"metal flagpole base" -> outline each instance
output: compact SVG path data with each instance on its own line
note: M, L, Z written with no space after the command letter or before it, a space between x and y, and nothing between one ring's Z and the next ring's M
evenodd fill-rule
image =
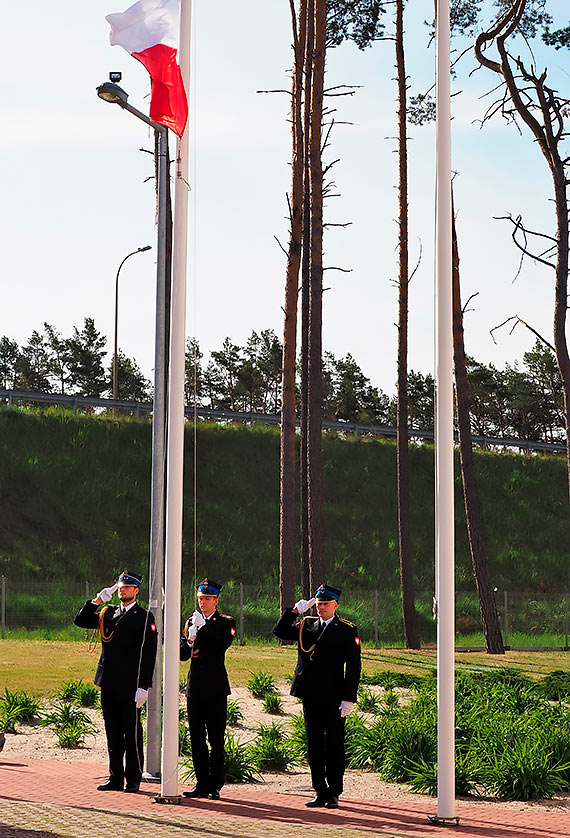
M161 783L161 773L159 772L154 773L148 772L143 772L142 777L142 782L155 783Z
M449 827L458 826L460 822L460 818L458 817L446 818L435 815L427 815L428 819L431 824L438 826L444 826Z
M155 803L170 804L180 804L182 801L182 795L158 795L153 798Z

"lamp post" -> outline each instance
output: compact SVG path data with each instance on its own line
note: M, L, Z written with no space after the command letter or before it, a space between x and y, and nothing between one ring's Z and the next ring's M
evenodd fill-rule
M154 383L152 438L151 517L149 579L149 607L154 613L160 650L163 636L162 594L164 583L165 491L166 479L166 417L167 395L167 342L169 313L166 300L170 298L170 276L167 272L166 249L167 245L166 226L167 192L167 129L128 103L128 94L114 82L106 82L97 87L97 94L103 100L120 106L154 129L158 137L158 205L157 272ZM162 664L162 655L158 653L153 678L153 687L149 693L147 707L146 780L160 781L161 746Z
M116 274L115 291L115 307L114 330L114 350L113 359L112 382L112 397L115 402L118 398L118 322L119 278L121 269L126 260L133 255L150 250L152 246L148 245L139 248L125 256L120 264Z

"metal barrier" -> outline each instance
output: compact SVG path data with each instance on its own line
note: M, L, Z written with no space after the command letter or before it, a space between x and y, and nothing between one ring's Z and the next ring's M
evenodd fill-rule
M107 399L83 396L47 393L34 393L0 388L0 400L4 400L10 405L25 403L70 407L74 413L81 408L129 411L136 415L152 413L153 406L151 402L142 402ZM194 415L203 420L232 421L280 425L281 419L279 415L251 412L241 412L200 407L186 406L185 417L193 420ZM549 443L538 440L528 440L472 435L473 444L480 447L499 447L513 449L539 451L564 454L566 449L565 443ZM330 430L348 434L387 437L396 437L397 433L395 426L371 425L325 420L321 421L323 430ZM408 428L409 439L432 441L434 437L433 429ZM458 440L457 431L454 439Z
M84 600L94 596L98 588L88 581L65 582L12 580L2 575L0 579L0 621L1 637L20 636L39 631L48 636L63 632L71 639L84 637L84 631L73 627L73 617ZM545 648L569 650L569 593L539 594L499 591L496 595L504 645L511 648ZM362 640L376 648L403 643L400 592L373 590L361 592L344 590L339 615L357 624ZM260 585L237 584L230 581L223 589L218 608L236 619L238 643L255 642L277 642L272 633L272 629L279 616L278 590ZM478 599L474 592L456 592L456 645L461 648L463 638L482 633ZM436 625L432 616L432 593L416 594L416 609L421 643L435 643ZM196 607L195 590L184 586L182 595L181 626ZM512 645L511 640L521 635L537 639L537 646ZM141 603L145 605L144 590L141 595Z

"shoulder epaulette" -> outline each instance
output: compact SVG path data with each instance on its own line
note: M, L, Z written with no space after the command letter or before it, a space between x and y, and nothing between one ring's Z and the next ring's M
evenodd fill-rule
M235 619L230 615L220 613L220 616L226 619L233 620Z
M353 623L346 619L341 617L339 617L339 619L341 622L346 624L354 628L355 628L355 625Z
M310 615L306 617L304 617L304 620L310 620L314 621L319 619L319 617L318 616L314 616Z

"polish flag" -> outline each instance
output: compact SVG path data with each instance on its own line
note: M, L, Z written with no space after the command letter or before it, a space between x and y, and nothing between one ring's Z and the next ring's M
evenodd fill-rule
M148 71L152 80L150 119L174 131L178 136L182 136L188 118L188 101L177 58L179 35L180 0L139 0L124 12L107 15L106 19L111 26L110 45L120 45L142 63Z

